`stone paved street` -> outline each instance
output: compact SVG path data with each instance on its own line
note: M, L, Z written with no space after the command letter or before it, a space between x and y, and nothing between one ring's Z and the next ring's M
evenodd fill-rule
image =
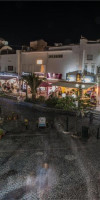
M6 116L14 111L18 113L19 119L14 121L5 121L2 127L8 131L4 137L0 141L0 200L66 200L100 200L100 140L96 138L96 129L94 129L94 134L87 140L72 138L70 134L64 135L62 131L66 129L65 118L64 116L57 116L52 113L45 113L34 111L30 105L30 107L19 104L19 106L14 100L0 99L0 105L2 106L2 110L1 117ZM40 130L36 127L36 122L39 116L46 116L49 124L48 128ZM70 130L74 131L75 127L75 118L70 116L69 120ZM29 126L27 131L25 128L23 122L25 118L29 119ZM79 119L77 127L79 129L81 123L85 124L89 122L85 118L83 122ZM50 126L51 122L54 118L55 124L61 124L54 127ZM48 167L46 173L43 166L44 163L48 163ZM94 121L94 124L99 124L99 121ZM90 131L93 131L91 128Z

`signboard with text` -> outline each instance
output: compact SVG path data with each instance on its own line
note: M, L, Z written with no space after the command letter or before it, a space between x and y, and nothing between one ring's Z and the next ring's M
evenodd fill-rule
M47 73L47 78L54 79L62 79L62 74L58 73Z

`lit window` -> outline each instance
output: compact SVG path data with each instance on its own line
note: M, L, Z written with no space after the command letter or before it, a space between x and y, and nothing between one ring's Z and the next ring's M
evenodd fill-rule
M42 60L37 60L37 64L42 64Z

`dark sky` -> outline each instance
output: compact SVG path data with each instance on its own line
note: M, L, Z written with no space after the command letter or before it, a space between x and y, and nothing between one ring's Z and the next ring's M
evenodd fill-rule
M0 2L0 37L5 38L3 39L8 40L10 45L18 45L29 44L30 41L33 41L39 39L43 39L47 41L49 45L51 45L55 42L61 42L66 44L66 43L70 42L75 43L79 42L80 36L82 35L88 38L89 39L96 39L100 38L100 2L72 2L74 1L68 2L64 2L66 1L60 2L61 1L55 2L51 1L47 2L46 1L42 2L41 1L33 2L32 1L28 2L22 2L18 1L16 2Z

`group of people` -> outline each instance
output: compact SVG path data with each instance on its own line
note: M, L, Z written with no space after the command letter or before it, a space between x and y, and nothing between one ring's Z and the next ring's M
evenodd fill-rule
M2 86L1 86L3 91L7 91L15 89L14 88L12 83L11 85L8 83L3 83Z
M15 89L18 93L19 91L19 87L18 89L17 85L15 85L12 83L7 82L1 83L0 81L0 89L5 92L14 92Z

